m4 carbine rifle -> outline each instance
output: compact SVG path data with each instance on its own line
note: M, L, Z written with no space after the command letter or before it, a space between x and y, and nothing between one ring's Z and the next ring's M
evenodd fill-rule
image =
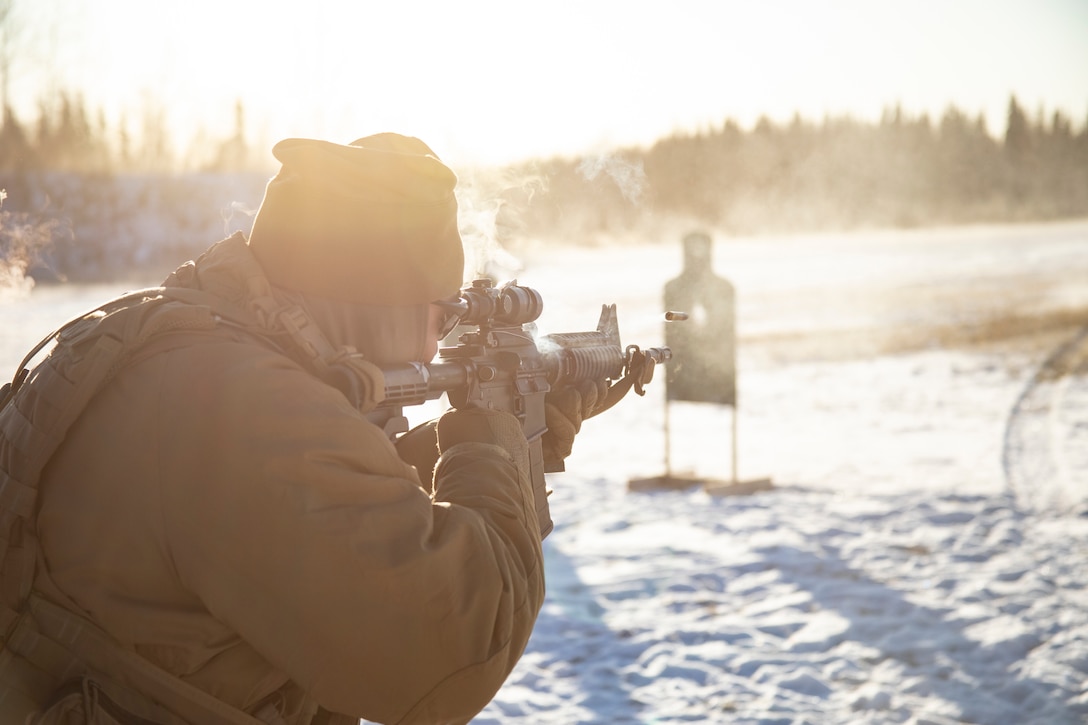
M552 530L544 473L564 470L562 462L545 469L541 440L545 430L545 394L587 381L608 381L608 394L592 412L593 416L611 407L633 389L643 396L643 386L651 381L656 364L668 361L673 355L668 347L640 348L636 345L621 346L615 304L603 305L596 331L536 335L533 323L542 313L543 299L537 290L510 282L494 288L491 279L480 279L462 289L457 306L461 325L475 328L461 334L457 346L440 348L438 362L381 366L385 379L385 397L375 414L391 439L409 428L402 407L436 399L445 392L452 407L460 409L475 407L512 413L521 423L529 446L532 489L542 537Z

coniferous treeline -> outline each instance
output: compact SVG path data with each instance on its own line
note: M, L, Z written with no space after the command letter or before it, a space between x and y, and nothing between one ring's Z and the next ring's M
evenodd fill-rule
M1009 102L1004 135L994 138L982 116L972 118L952 107L935 122L925 115L910 117L897 108L887 110L879 122L866 123L847 118L828 118L817 124L797 117L785 125L762 119L748 132L729 119L716 129L661 139L649 149L626 149L599 161L557 159L520 166L523 175L537 174L547 185L546 191L507 192L522 228L560 233L608 236L666 219L703 224L727 233L788 232L1040 220L1088 216L1088 124L1077 128L1061 111L1031 119L1013 96Z
M214 138L206 132L197 132L185 149L179 149L168 131L165 109L154 104L145 106L135 124L123 118L117 127L111 126L101 111L90 112L79 94L60 93L48 101L40 101L37 118L29 124L16 117L11 108L4 109L0 129L0 172L56 171L97 174L140 172L176 173L180 171L217 172L256 171L268 165L266 149L255 148L246 138L244 105L239 101L234 105L234 132L225 138Z
M1075 124L1061 112L1027 114L1014 97L1009 100L1004 134L994 136L982 116L971 117L952 107L936 121L889 108L877 123L830 117L816 123L799 117L780 125L764 119L747 131L731 120L699 133L673 134L646 148L627 148L594 158L552 158L487 171L461 170L465 189L483 209L501 208L477 226L502 245L551 238L579 244L611 239L672 239L677 226L700 225L725 234L743 234L1032 221L1088 216L1088 124ZM44 263L59 277L102 277L111 271L170 260L199 251L219 233L247 229L268 176L274 171L266 143L247 140L242 103L236 104L234 133L226 139L200 135L183 155L166 135L162 112L149 105L138 124L139 134L111 128L101 114L90 114L78 96L64 96L41 106L37 121L26 125L6 110L0 130L0 186L10 198L0 203L2 213L24 213L71 231L55 237Z

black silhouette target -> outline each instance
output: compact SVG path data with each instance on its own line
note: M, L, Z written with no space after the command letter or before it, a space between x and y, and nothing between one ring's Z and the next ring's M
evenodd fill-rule
M666 284L664 291L665 309L688 313L688 320L666 324L665 343L674 353L666 380L666 395L669 400L712 403L736 406L736 385L735 290L730 282L714 274L711 259L712 244L709 235L700 232L687 235L683 240L684 266L680 275Z

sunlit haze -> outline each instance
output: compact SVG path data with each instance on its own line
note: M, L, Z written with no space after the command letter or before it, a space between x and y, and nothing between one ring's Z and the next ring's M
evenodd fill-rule
M720 125L728 117L747 127L763 113L774 120L847 114L871 120L898 103L906 113L939 116L950 104L970 115L985 114L991 133L1002 134L1011 93L1031 112L1062 110L1080 127L1088 115L1088 4L1078 0L1026 0L763 2L560 0L534 4L493 0L450 2L248 2L241 0L189 0L183 4L137 0L14 0L18 20L10 92L21 116L32 117L44 92L59 90L81 92L90 111L134 125L148 107L161 109L178 144L203 133L223 136L233 130L236 101L243 103L249 139L263 142L296 135L344 140L388 129L418 135L454 164L503 162L539 155L588 153L625 145L646 144L671 133Z

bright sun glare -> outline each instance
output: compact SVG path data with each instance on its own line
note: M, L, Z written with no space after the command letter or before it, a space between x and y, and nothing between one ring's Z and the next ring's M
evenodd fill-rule
M33 61L16 65L12 90L30 110L44 87L75 88L113 120L125 117L131 127L152 108L168 119L178 141L201 130L220 136L234 129L236 101L243 102L249 137L271 143L285 136L305 135L344 140L387 129L418 135L453 163L496 162L551 153L582 153L628 144L645 144L677 130L698 130L731 118L749 126L761 113L782 121L797 113L816 120L829 112L873 119L895 104L936 117L951 104L972 115L985 112L991 131L1001 132L1010 93L1018 93L1026 107L1060 108L1079 120L1088 108L1083 69L1088 66L1088 6L1068 0L1018 4L968 0L955 4L924 1L874 3L864 1L739 3L678 0L668 6L636 0L558 1L533 7L498 0L410 3L315 2L308 5L211 0L164 4L132 0L21 0Z

